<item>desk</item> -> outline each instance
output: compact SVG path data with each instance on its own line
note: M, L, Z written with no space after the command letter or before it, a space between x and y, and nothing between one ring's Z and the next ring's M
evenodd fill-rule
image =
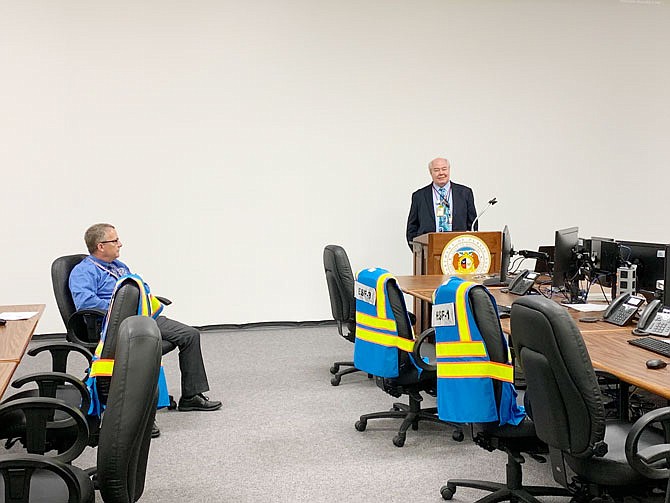
M632 326L618 327L606 322L587 323L579 322L579 318L590 315L566 308L579 328L589 353L594 368L610 373L626 383L637 386L654 394L670 400L670 366L657 370L647 369L645 363L649 359L662 357L646 350L628 344L627 340L636 337L631 334ZM434 275L432 276L397 276L398 283L404 292L424 300L427 305L432 299L432 291L449 277ZM502 305L510 305L520 297L501 292L499 288L488 288L498 303ZM509 319L502 319L501 324L506 334L511 332Z
M28 320L7 321L6 325L0 327L0 398L3 395L20 361L24 354L33 335L38 322L45 309L45 304L37 304L33 305L10 305L0 306L0 312L22 312L26 311L38 313Z
M15 371L18 366L18 362L0 361L0 398L3 396L10 382Z

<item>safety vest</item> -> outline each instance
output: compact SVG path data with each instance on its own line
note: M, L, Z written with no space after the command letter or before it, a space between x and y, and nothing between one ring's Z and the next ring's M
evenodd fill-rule
M433 305L433 321L436 337L437 393L438 416L442 420L459 423L497 422L501 425L506 424L519 424L525 416L524 408L516 403L517 394L513 384L513 367L509 362L501 363L490 361L485 343L477 326L467 294L473 287L484 288L495 306L495 300L483 286L453 276L435 291ZM500 381L502 389L500 406L497 411L493 383L494 379ZM508 354L507 341L500 329L501 343Z
M88 414L99 417L106 406L101 402L97 387L97 377L111 377L113 373L114 359L101 358L103 348L107 333L109 318L115 300L116 292L127 282L136 282L139 288L140 296L137 314L143 316L149 316L155 319L159 316L163 309L163 305L150 292L149 288L138 275L130 274L119 278L115 286L109 308L103 324L101 337L94 353L92 362L86 383L91 397L91 403ZM164 370L161 363L159 375L158 388L159 393L158 402L158 408L166 407L170 405Z
M354 366L360 370L379 377L394 378L399 376L398 355L398 349L411 353L415 341L398 336L395 318L387 296L387 283L396 279L387 271L379 268L361 270L357 275L354 295L356 299L356 334L354 352Z

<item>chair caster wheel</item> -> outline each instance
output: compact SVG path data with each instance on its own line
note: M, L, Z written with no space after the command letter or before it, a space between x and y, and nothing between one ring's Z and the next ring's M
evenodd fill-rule
M464 440L464 434L462 430L454 430L452 434L452 439L458 442L460 442Z
M405 442L405 435L397 434L399 435L394 436L393 440L393 444L397 447L403 447Z
M336 374L339 370L339 365L334 365L330 367L330 373L332 374Z
M330 379L332 380L330 381L332 386L337 386L340 384L341 380L341 376L337 375L336 375Z
M355 424L355 429L360 432L362 432L366 430L367 422L368 421L362 420L358 420Z
M176 410L177 408L177 403L174 399L172 395L169 395L169 401L168 410Z
M440 493L443 499L446 500L451 500L453 497L456 491L456 487L449 487L449 485L445 485L440 489Z

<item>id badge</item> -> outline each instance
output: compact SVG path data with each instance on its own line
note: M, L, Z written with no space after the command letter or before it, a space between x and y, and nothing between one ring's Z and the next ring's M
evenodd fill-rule
M436 215L439 217L444 217L446 214L444 205L440 204L439 206L438 204L436 211Z

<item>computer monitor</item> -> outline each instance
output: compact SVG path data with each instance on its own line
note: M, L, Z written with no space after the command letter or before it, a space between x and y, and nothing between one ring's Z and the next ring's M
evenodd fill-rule
M543 245L538 247L538 252L544 253L547 255L547 259L537 258L534 269L535 272L546 273L548 274L551 273L551 269L550 264L553 264L554 260L554 245Z
M509 267L511 253L512 247L511 239L511 235L507 225L505 225L502 233L501 254L500 283L505 283L507 280L507 275Z
M571 227L565 229L557 230L555 233L554 258L554 263L552 281L552 285L559 288L565 286L567 278L574 272L573 255L573 251L577 246L579 241L578 234L578 227Z
M663 291L662 300L663 305L667 305L670 304L670 245L668 245L666 251L666 260L664 278L664 287Z
M499 276L485 279L482 284L486 286L507 286L507 277L512 249L511 234L506 224L502 233L500 269Z
M619 261L619 246L613 238L592 237L590 241L591 246L589 251L592 260L595 265L595 271L597 274L598 280L601 285L607 287L611 287L616 274L617 268Z
M643 290L650 294L656 291L656 282L665 278L666 268L666 252L669 245L665 244L637 242L629 241L618 241L619 249L619 253L621 260L637 265L636 274L638 291Z

